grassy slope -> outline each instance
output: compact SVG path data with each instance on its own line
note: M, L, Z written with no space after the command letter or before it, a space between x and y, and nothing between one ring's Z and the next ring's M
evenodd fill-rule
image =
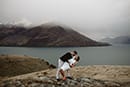
M0 55L0 77L4 77L7 76L7 77L19 75L32 72L37 71L43 70L47 69L51 67L49 63L46 61L42 59L38 58L33 58L29 56L25 56L11 55Z

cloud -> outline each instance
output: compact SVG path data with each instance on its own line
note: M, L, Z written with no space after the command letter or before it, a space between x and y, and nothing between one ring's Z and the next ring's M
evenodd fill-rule
M26 26L24 27L28 26L27 27L31 25L32 23L28 20L25 18L23 18L19 20L14 22L15 25Z
M103 37L112 36L118 36L124 34L130 34L128 33L130 26L130 10L129 12L130 4L130 0L0 0L0 22L3 23L7 23L7 21L12 22L12 21L16 21L17 19L26 18L26 19L31 21L34 24L45 23L51 21L57 21L74 28L76 30L95 39L99 39Z

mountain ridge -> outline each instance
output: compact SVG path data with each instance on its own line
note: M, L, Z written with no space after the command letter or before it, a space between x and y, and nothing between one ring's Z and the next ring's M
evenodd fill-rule
M114 44L130 44L130 36L129 35L127 36L120 36L113 38L105 38L100 41L111 43Z
M28 28L16 26L6 27L7 26L0 27L1 32L0 33L0 46L20 46L37 47L67 47L72 46L72 47L89 46L107 46L111 45L107 43L98 42L91 39L83 35L76 31L71 28L63 26L56 24L51 25L47 24L41 24L43 25L36 26L28 29Z

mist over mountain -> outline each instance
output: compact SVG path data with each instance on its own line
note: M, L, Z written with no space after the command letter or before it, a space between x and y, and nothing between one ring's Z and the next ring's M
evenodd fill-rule
M61 25L53 23L48 23L44 24L41 24L41 25L29 28L24 27L20 26L10 25L0 25L0 46L24 46L41 47L60 47L77 46L106 46L110 45L107 43L103 43L95 41L79 33L68 27Z
M111 43L114 44L130 44L130 36L118 36L120 37L110 38L105 38L100 41Z
M24 18L23 18L19 20L14 22L14 25L26 27L31 27L32 25L32 23L28 20Z

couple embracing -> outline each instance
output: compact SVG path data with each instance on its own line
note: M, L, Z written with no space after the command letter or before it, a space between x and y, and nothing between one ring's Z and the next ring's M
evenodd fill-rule
M70 70L70 68L74 67L78 62L80 58L79 57L77 52L75 51L71 51L73 52L69 52L65 54L61 57L58 59L58 67L56 75L56 78L59 82L60 78L60 74L61 74L63 78L62 79L62 80L66 80L65 71L67 72L67 77L70 78L71 78L69 70Z

